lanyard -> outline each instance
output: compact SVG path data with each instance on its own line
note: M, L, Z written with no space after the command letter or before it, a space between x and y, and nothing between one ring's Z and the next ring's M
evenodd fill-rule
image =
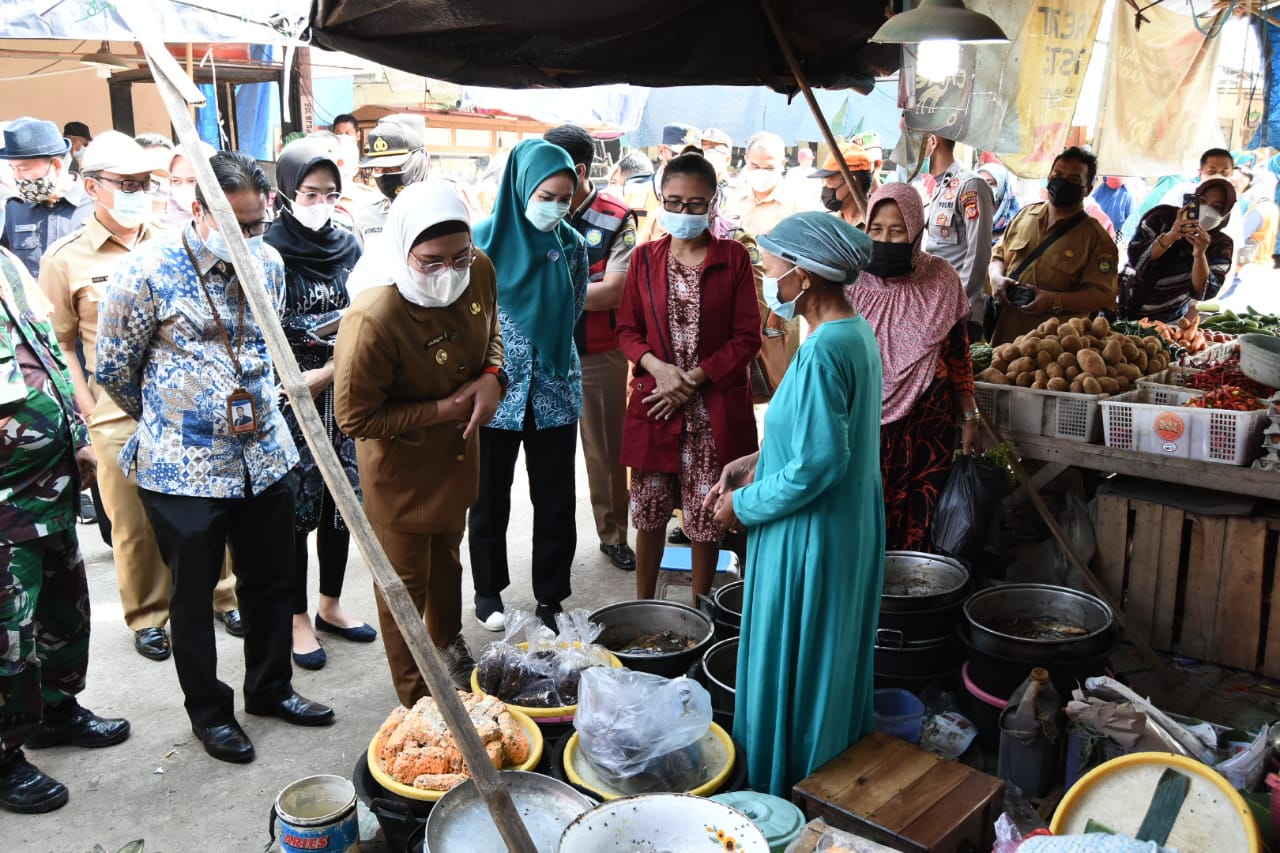
M239 325L242 334L233 349L229 334L220 317L210 293L206 285L205 274L201 272L184 232L182 238L184 247L193 267L197 274L199 284L209 306L214 320L218 328L229 357L234 367L238 381L242 378L243 373L238 356L239 351L243 342L245 322L245 304L246 300L243 293L240 298Z

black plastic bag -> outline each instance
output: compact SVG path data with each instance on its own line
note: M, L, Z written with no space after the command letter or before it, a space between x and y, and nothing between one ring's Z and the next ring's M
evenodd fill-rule
M934 551L971 561L980 554L984 537L1007 491L1008 473L1002 468L983 459L963 454L955 460L934 514L929 535Z

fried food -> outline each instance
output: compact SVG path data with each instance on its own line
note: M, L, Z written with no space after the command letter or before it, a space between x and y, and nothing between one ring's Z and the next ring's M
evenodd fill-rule
M410 709L399 707L394 709L380 728L376 738L374 752L383 770L398 782L424 790L445 791L470 778L470 772L460 751L433 699L425 696ZM460 692L459 696L486 749L495 769L519 765L528 759L530 752L529 738L499 699Z

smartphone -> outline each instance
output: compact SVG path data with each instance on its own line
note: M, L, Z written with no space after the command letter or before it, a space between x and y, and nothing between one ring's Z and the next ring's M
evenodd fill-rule
M1013 283L1005 286L1005 291L1006 297L1011 304L1019 307L1028 305L1034 301L1036 297L1035 290L1028 286L1017 283Z
M1193 193L1189 193L1183 195L1183 206L1186 211L1185 218L1192 221L1198 221L1200 214L1200 204L1199 197Z

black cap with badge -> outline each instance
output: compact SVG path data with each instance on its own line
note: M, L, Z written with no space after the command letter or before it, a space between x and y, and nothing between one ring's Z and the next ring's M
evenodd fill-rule
M389 116L382 119L367 133L365 155L359 164L361 168L397 168L402 166L412 152L424 146L423 133L409 122L415 119L421 124L421 116Z

